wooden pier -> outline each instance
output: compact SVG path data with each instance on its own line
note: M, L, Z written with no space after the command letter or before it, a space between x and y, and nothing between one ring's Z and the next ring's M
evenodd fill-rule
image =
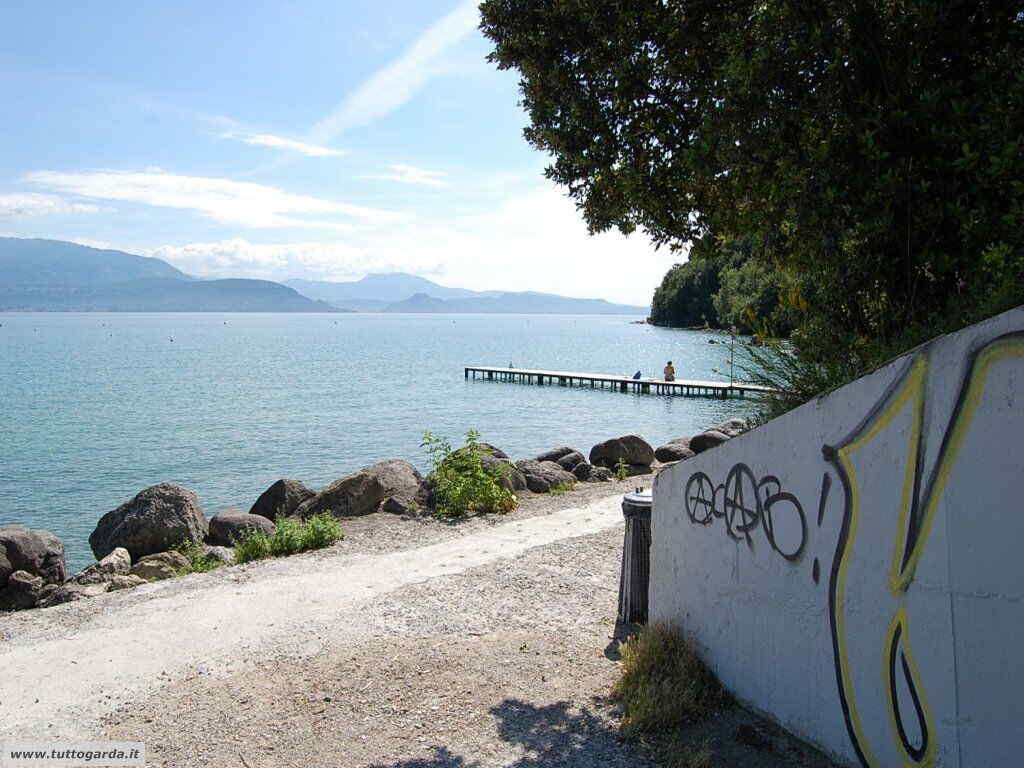
M740 382L724 382L677 379L671 382L656 378L633 379L632 377L602 374L483 366L466 366L465 378L477 379L478 373L482 379L538 385L577 386L588 386L592 388L608 388L614 391L687 396L707 396L725 399L731 396L744 397L748 394L767 394L773 391L765 386Z

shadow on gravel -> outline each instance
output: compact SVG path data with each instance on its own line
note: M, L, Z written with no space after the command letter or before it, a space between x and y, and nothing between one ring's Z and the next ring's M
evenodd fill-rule
M613 661L619 661L621 657L619 646L621 642L625 641L630 636L637 633L642 628L640 624L627 623L617 619L611 641L605 648L604 653L605 657Z
M516 745L523 754L518 760L505 764L510 768L537 768L556 766L596 768L600 766L648 766L647 762L618 740L617 731L607 720L585 708L578 712L571 712L567 702L538 706L514 699L507 699L490 710L497 720L497 729L500 739L510 745ZM374 764L369 768L479 768L481 764L471 756L467 757L451 753L446 747L433 746L433 756L405 760L388 764Z

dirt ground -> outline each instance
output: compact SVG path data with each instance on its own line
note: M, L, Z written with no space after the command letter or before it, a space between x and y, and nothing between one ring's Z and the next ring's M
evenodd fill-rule
M634 629L615 622L622 528L617 528L563 540L456 574L408 586L360 605L353 620L367 623L370 632L352 645L307 656L276 655L252 660L243 670L225 677L198 673L168 685L144 701L126 702L103 720L103 738L145 741L150 766L239 766L249 768L312 766L355 768L467 768L565 766L584 768L644 768L656 765L651 748L619 740L619 709L608 697L619 670L618 642ZM683 729L681 744L699 747L709 740L715 766L722 768L830 768L831 760L735 705L706 722ZM572 493L558 503L572 505Z

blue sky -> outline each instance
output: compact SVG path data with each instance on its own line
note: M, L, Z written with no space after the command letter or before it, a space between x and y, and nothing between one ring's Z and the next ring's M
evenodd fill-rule
M51 237L158 256L195 275L351 280L372 272L409 271L449 284L479 289L536 290L646 304L664 272L678 257L654 250L644 236L610 233L590 238L572 203L541 174L547 160L521 139L526 117L518 105L517 77L484 61L490 47L478 31L476 1L441 0L248 2L8 0L0 33L0 93L5 114L0 129L0 233L20 237Z

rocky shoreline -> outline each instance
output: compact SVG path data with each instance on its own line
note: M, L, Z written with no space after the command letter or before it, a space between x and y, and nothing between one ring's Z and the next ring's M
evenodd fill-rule
M376 513L387 513L403 518L424 517L433 513L432 476L425 477L408 461L393 459L374 464L338 479L316 492L295 479L279 479L260 495L247 512L231 508L206 519L196 493L170 482L143 489L135 497L102 516L88 541L98 562L69 577L66 571L63 542L50 532L17 525L0 526L0 612L50 607L177 576L188 571L190 560L178 550L183 544L198 549L213 565L231 565L234 561L233 543L251 530L272 534L278 517L304 519L326 512L345 522ZM746 430L743 420L733 419L692 437L677 439L655 449L639 435L624 435L593 445L587 459L582 452L566 445L516 462L497 447L480 443L482 461L503 486L517 494L545 494L564 492L579 483L606 483L615 479L644 475L713 447Z

